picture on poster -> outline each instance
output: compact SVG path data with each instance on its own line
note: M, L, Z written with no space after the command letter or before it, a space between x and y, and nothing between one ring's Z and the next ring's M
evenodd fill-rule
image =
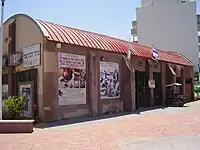
M101 60L100 65L100 91L101 99L119 98L120 96L120 88L119 71L119 65L118 63L108 62L102 62Z
M60 105L71 105L86 104L86 65L85 56L66 53L58 53L58 63L59 71L58 84L59 104Z
M26 98L25 106L23 114L23 116L30 117L32 117L32 84L30 83L20 83L19 86L19 92L21 93L18 93L22 96L25 96Z
M2 100L9 98L8 97L8 84L3 84L2 87Z

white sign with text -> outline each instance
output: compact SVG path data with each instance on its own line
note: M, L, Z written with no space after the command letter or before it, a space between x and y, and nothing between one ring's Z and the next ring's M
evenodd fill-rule
M27 47L23 49L23 66L26 67L31 67L35 66L40 65L40 55L41 45L39 44L35 44L37 45L34 45Z

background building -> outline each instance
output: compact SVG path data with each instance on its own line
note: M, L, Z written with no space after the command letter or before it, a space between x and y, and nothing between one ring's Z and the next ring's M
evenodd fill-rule
M132 25L131 34L133 37L133 41L136 42L138 41L137 32L137 21L132 21Z
M197 21L198 33L198 39L199 53L199 60L200 58L200 15L198 13L197 17ZM199 65L199 69L200 71L200 67ZM200 63L200 60L199 61Z
M173 50L182 54L191 60L195 66L195 69L198 70L198 65L199 61L198 56L198 44L197 29L196 6L196 1L184 0L141 0L141 7L136 9L136 14L137 24L134 20L132 23L134 28L131 30L132 34L138 42L140 44L151 46L154 44L156 48L163 49L169 49Z

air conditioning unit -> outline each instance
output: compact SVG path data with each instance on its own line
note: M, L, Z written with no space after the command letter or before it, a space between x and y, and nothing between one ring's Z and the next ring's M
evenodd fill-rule
M20 53L14 53L16 54L11 54L9 58L10 58L9 61L9 65L14 66L20 65L22 61L22 54Z

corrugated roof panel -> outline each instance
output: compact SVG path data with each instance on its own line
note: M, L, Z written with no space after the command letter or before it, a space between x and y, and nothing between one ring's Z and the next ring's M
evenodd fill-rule
M63 39L66 37L62 37L62 32L57 28L55 24L51 23L48 23L47 26L49 26L52 30L60 42L65 43L69 42L67 40L67 42Z
M119 47L116 41L114 41L110 38L104 37L105 40L106 38L106 40L109 44L111 46L112 50L118 52L123 52L119 50L122 48Z
M73 36L76 40L78 43L78 45L83 46L87 46L85 45L84 44L82 40L73 29L69 28L66 29L69 30L70 30L71 34L72 36L73 34Z
M83 46L87 47L91 47L89 45L91 44L88 44L87 37L82 35L80 31L76 30L73 29L72 32L77 35L77 37L81 42L83 45Z
M42 21L41 21L45 27L49 32L53 38L53 40L61 42L63 42L62 38L59 37L57 32L51 27L50 23Z
M47 28L43 28L45 27L41 24L40 24L38 20L35 20L37 24L40 28L44 34L44 36L51 38L50 34L49 33L46 29Z
M89 37L90 36L88 36L82 32L79 32L80 35L85 38L85 41L88 46L92 48L93 47L94 47L93 43ZM78 30L77 29L77 31L78 31Z
M59 26L60 28L63 32L66 38L69 40L70 44L73 44L77 42L71 37L71 36L68 31L69 30L66 30L64 26Z
M37 23L40 28L42 27L44 28L40 30L45 30L46 34L43 35L49 36L46 39L50 40L63 43L68 43L91 48L104 50L116 52L121 53L126 53L128 49L128 46L129 42L127 41L122 40L103 35L86 31L72 28L43 21L39 20L36 20ZM169 62L186 65L193 66L193 64L188 59L181 55L177 53L172 52L168 52L160 50L159 51L159 59L163 61ZM152 56L152 48L135 43L131 43L130 47L132 51L132 54L141 57L151 58Z
M73 44L83 46L82 43L79 42L79 39L77 39L77 36L68 28L64 26L61 26L64 28L65 32L67 32L70 37L74 43L71 44Z
M101 47L102 47L103 50L113 50L108 46L107 46L106 42L104 41L106 40L104 40L99 36L95 34L91 33L90 33L92 37L94 37L95 40L99 42Z
M97 49L95 48L99 49L103 49L102 45L100 44L102 43L100 43L93 37L91 33L87 32L83 32L83 34L85 34L90 40L92 45L92 49L93 48Z
M55 29L56 27L57 32L60 32L60 36L61 36L65 44L66 43L71 43L70 39L71 40L67 35L66 37L66 34L63 29L59 26L55 24L54 25Z

